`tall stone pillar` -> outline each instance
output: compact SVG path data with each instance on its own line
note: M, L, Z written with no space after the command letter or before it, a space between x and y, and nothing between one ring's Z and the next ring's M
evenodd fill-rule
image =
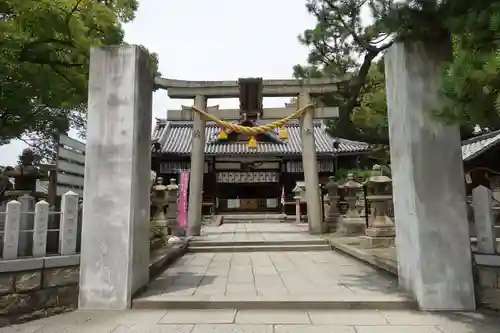
M410 44L397 43L390 48L385 56L385 67L389 120L390 145L393 187L399 279L401 285L414 294L421 308L425 310L475 310L475 302L471 263L471 252L466 210L463 166L458 126L447 126L431 118L431 113L438 105L437 93L439 84L440 64L451 55L451 43L442 41Z
M203 188L204 166L205 132L205 119L198 113L194 111L193 118L194 121L193 126L192 139L191 162L189 193L188 218L188 236L195 236L200 235L201 230L202 210L202 194ZM194 105L201 110L206 110L207 101L205 96L195 96Z
M314 112L309 109L301 118L301 131L302 153L302 159L304 175L306 186L306 190L307 208L309 231L312 234L318 234L322 232L322 213L319 186L318 168L317 164L316 149L314 134L313 122ZM299 97L299 109L311 104L311 98L308 92L302 92Z
M130 308L132 295L149 282L149 243L151 139L153 76L151 70L149 56L136 46L127 46L96 48L91 49L85 172L83 221L79 293L79 308L91 310L121 310Z

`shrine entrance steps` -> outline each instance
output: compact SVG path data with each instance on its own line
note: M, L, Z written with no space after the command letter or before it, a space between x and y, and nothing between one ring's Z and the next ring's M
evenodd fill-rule
M189 244L189 252L177 261L150 284L147 290L133 301L133 307L140 309L224 309L229 311L250 310L295 310L368 309L407 309L416 307L416 302L400 291L395 278L347 256L330 250L320 237L307 234L307 224L277 223L237 223L218 226L203 226L202 236L195 237Z
M268 222L261 217L260 219L256 218L254 222L245 222L245 220L234 220L238 223L230 224L223 224L217 227L204 227L202 236L189 243L189 252L193 253L256 252L271 252L300 251L304 252L309 251L331 251L331 247L326 240L316 236L307 235L307 224L296 225L288 223L282 223Z
M250 240L232 241L201 241L193 242L189 247L189 252L194 253L199 253L244 252L269 252L278 251L282 252L289 251L330 251L331 248L327 241L320 239L313 239L311 240L288 240L266 241L254 241Z
M233 214L219 214L222 218L224 223L278 223L285 222L287 216L283 214L261 213L235 213Z

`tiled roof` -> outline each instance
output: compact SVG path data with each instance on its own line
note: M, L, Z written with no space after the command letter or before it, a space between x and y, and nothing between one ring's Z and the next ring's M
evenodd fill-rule
M475 137L469 139L462 142L462 156L464 161L468 161L476 157L490 148L494 146L500 142L500 130Z
M258 144L257 149L249 149L247 142L241 142L221 143L216 140L220 129L214 123L207 123L205 132L206 137L205 154L210 155L258 155L258 154L279 156L284 155L297 155L301 154L300 126L296 123L291 123L287 124L288 136L289 138L282 143L260 142ZM158 120L153 136L153 140L159 143L161 147L161 152L166 153L184 155L189 155L191 152L192 122L167 122L163 120ZM326 133L324 126L319 122L314 124L314 132L317 150L318 155L344 154L349 153L363 152L368 150L368 144L361 142L351 141L338 138L333 138ZM338 148L334 148L334 142L338 142Z

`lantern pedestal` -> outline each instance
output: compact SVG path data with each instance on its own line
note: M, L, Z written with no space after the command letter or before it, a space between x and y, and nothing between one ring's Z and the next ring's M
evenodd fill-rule
M379 236L375 237L371 236L361 236L360 239L360 247L366 249L379 248L390 247L395 246L395 237L385 237Z
M358 217L345 217L340 219L340 222L338 226L337 233L343 236L352 236L361 235L365 234L366 222L364 218Z
M395 246L395 227L391 218L386 215L388 201L391 196L379 195L374 195L369 197L372 203L374 209L375 215L369 222L369 227L365 231L365 235L361 239L361 246L364 248L375 248Z
M354 173L349 173L347 182L339 187L346 192L345 199L348 205L348 208L344 216L340 218L339 225L337 231L339 235L346 236L350 236L363 235L366 225L365 219L360 216L357 205L357 197L359 192L362 188L362 184L356 181Z
M340 223L342 219L340 213L338 209L337 204L339 198L338 196L328 197L329 204L328 202L328 207L326 215L324 222L325 227L324 225L325 232L327 232L332 233L337 231Z
M395 228L393 220L388 215L389 207L389 203L392 198L390 191L391 180L389 177L382 175L380 166L376 165L373 168L372 175L367 182L367 188L369 191L369 195L365 198L370 202L372 214L369 220L369 225L365 231L365 236L361 237L361 246L364 248L375 248L395 246Z

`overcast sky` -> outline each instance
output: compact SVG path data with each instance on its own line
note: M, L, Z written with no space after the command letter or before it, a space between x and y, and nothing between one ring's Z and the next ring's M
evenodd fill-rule
M158 53L160 70L163 77L188 80L235 80L240 77L287 78L291 77L293 65L306 62L307 50L299 44L296 36L304 30L314 26L314 19L307 13L304 0L254 0L250 1L232 0L139 0L140 6L134 21L125 27L125 40L130 43L145 45L149 50ZM155 117L165 118L166 110L179 108L183 104L189 104L188 100L168 100L165 90L154 93L153 112ZM14 142L9 145L0 146L0 165L14 165L20 152L26 146L21 142ZM222 107L238 107L237 100L209 100L209 105L218 104ZM285 99L273 99L264 99L264 106L283 106Z

